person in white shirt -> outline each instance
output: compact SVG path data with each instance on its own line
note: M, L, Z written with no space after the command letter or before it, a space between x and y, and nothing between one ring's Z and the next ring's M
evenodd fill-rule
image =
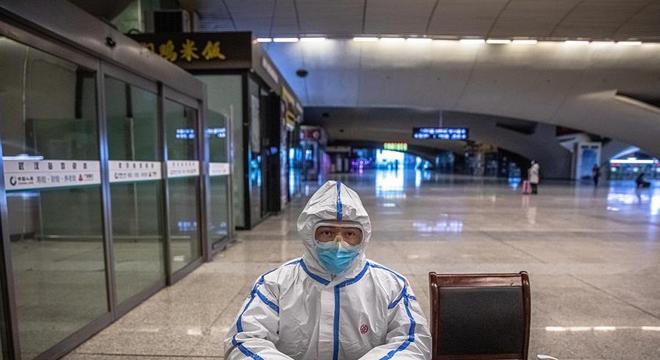
M532 192L532 194L538 194L538 185L540 181L540 167L538 163L536 161L532 160L532 164L528 171L528 178L531 186Z

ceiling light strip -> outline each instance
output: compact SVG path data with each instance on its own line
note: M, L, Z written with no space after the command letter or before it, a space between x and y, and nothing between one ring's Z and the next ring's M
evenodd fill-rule
M538 43L538 40L534 39L514 39L512 42L513 45L534 45Z
M478 38L463 38L459 40L460 43L465 44L482 44L486 41L484 39Z
M507 39L487 39L486 42L488 44L495 44L499 45L510 44L511 42L511 40Z
M590 41L584 40L568 40L564 41L564 44L571 45L589 45L590 43Z
M302 42L322 42L326 40L328 38L324 37L304 37L300 38L301 43Z
M280 43L294 43L299 41L299 38L295 37L284 37L280 38L273 38L273 42Z
M491 38L487 39L476 37L468 37L451 39L439 36L433 37L428 37L424 35L411 35L407 37L391 36L353 36L352 40L358 42L374 42L378 41L389 42L395 42L408 41L412 43L429 43L433 41L455 41L466 44L483 44L504 45L508 44L519 45L534 45L539 43L539 39L527 39L523 38L519 39ZM563 43L569 45L611 45L615 44L629 46L641 45L649 43L634 39L617 41L609 40L592 40L581 38L576 39L568 39L564 40L558 39L549 39L540 41L548 42ZM311 42L321 42L329 39L325 36L304 36L300 37L277 37L273 38L267 37L260 37L255 40L260 43L266 43L275 42L280 43ZM336 38L341 40L341 37Z
M378 37L353 37L353 40L357 42L371 42L378 41Z

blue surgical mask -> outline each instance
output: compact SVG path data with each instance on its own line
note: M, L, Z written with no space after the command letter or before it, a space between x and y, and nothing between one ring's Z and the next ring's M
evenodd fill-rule
M330 273L334 275L340 274L347 270L359 254L358 246L353 246L349 245L344 242L340 243L336 241L330 241L325 243L317 243L316 252L321 265Z

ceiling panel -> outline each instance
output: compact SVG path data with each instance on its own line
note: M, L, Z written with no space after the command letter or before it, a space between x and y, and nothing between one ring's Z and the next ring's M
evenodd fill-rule
M235 27L228 10L221 1L211 0L179 0L180 7L190 10L194 10L199 16L200 23L199 26L202 31L234 31Z
M646 6L649 0L586 0L577 5L556 28L551 36L568 37L612 38L620 27Z
M401 0L371 0L367 2L367 7L364 33L369 34L425 34L427 23L433 8L437 0L406 0L405 6L401 6Z
M237 30L246 30L261 34L262 33L269 33L274 8L275 0L224 0L236 25ZM218 5L222 3L221 1L217 1Z
M429 34L468 36L486 36L497 16L506 4L508 0L440 0L430 24L429 29Z
M563 102L567 91L573 87L588 66L592 49L585 47L570 49L559 49L553 44L542 44L533 49L522 47L484 47L475 66L469 82L457 107L468 111L483 112L486 108L495 113L506 114L511 117L524 119L533 118L546 121L551 120L556 110Z
M456 102L470 74L471 66L480 48L469 46L458 48L452 43L439 41L428 44L410 44L406 42L394 44L386 44L367 43L360 45L362 49L359 103L365 106L377 102L391 106L400 106L404 104L417 104L421 107L442 108L449 108Z
M276 6L274 15L272 33L262 34L265 36L282 36L295 35L299 33L298 25L294 3L294 0L276 0Z
M620 27L615 36L617 38L649 37L660 37L660 1L655 1L650 3L636 14L627 22Z
M200 18L200 30L204 32L215 32L232 31L236 31L233 22L228 18L217 18L206 16L208 17Z
M198 10L204 30L233 30L235 22L237 30L250 30L259 36L282 36L320 34L331 36L350 36L362 34L399 34L403 35L418 34L459 36L524 37L608 38L621 39L636 38L660 40L660 0L405 0L300 0L180 0L183 7Z
M554 29L564 16L568 14L581 0L512 0L501 14L494 26L489 36L494 37L514 37L518 36L541 37L548 36Z
M305 80L309 103L320 104L333 104L333 106L355 106L358 98L360 71L360 56L361 50L359 46L345 46L344 42L334 41L327 41L320 43L298 43L297 47L302 49L303 65L309 73Z
M301 33L306 34L322 34L343 35L362 34L364 0L305 0L303 1L296 1L300 21Z

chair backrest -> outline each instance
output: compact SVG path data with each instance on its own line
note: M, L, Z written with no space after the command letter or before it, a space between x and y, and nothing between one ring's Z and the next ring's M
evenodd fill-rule
M431 330L433 341L433 360L450 359L454 360L467 359L514 359L527 360L530 329L530 291L528 274L524 272L509 274L437 274L433 272L429 273L431 311Z

